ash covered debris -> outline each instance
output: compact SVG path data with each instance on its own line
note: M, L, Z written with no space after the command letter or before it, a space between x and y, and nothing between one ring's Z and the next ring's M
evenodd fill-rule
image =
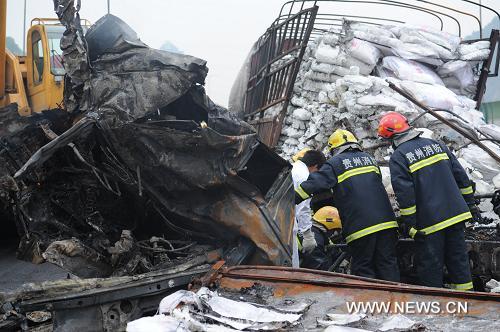
M18 232L22 237L18 252L19 257L35 262L50 261L81 277L101 277L137 274L178 265L212 249L241 246L246 248L237 261L250 260L254 263L288 265L291 259L293 195L288 163L259 142L257 134L251 126L233 116L206 96L203 86L208 69L205 61L195 57L151 49L139 40L134 31L117 17L108 14L90 28L83 40L77 8L74 1L53 1L59 17L67 29L63 37L66 78L65 102L72 113L63 113L64 125L58 126L56 121L41 122L16 119L3 137L4 145L15 147L2 154L2 200L3 208L18 225ZM254 246L248 246L243 238L250 239ZM28 144L27 139L33 139L37 144Z
M285 302L279 306L275 306L251 303L239 300L234 300L220 295L202 286L196 293L189 291L181 290L166 297L160 302L157 316L145 317L127 323L127 331L134 332L150 331L152 328L164 331L182 331L205 330L222 331L259 330L280 331L284 329L289 329L299 324L299 320L309 308L311 303L305 300L295 306Z

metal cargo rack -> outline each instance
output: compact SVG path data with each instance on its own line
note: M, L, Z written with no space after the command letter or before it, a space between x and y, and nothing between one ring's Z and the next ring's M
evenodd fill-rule
M497 77L499 73L500 55L499 30L493 29L486 38L482 18L470 12L439 4L438 1L416 0L402 1L382 0L293 0L284 3L278 16L268 29L257 41L255 50L251 57L250 75L245 96L244 118L256 127L262 142L271 147L275 147L279 139L296 78L310 37L316 37L331 29L340 31L344 18L353 21L376 25L394 25L407 23L403 18L376 16L366 16L342 14L341 9L347 5L351 8L360 8L367 5L373 5L382 8L402 8L412 13L417 13L439 26L440 30L455 34L462 37L463 30L462 25L469 20L473 20L478 26L480 39L464 40L463 43L471 43L481 40L490 40L490 56L483 63L474 99L479 109L485 90L488 77ZM476 8L491 12L498 18L500 26L500 14L493 8L468 0L457 0Z

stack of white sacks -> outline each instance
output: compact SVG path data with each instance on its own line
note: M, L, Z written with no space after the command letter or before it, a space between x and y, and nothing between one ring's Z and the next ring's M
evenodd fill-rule
M345 128L353 131L364 147L370 149L378 161L388 160L392 149L387 147L371 148L381 143L377 138L377 127L380 117L387 111L399 111L411 120L423 113L416 106L390 88L387 81L393 82L426 106L440 110L441 115L465 128L478 138L500 138L500 126L485 124L482 113L475 109L476 103L473 99L482 63L489 56L489 42L482 41L471 44L461 44L460 38L443 32L412 26L381 26L345 21L341 30L332 30L310 42L294 87L294 91L278 145L279 152L286 160L304 147L319 149L325 148L329 135L337 128ZM414 123L414 127L425 128L425 136L444 141L455 152L473 180L477 183L477 192L481 194L490 193L500 188L500 166L489 155L447 126L428 114L421 117ZM383 168L384 180L390 195L392 191L388 170ZM500 155L500 149L497 144L486 142L488 146ZM491 211L491 207L486 203L480 208L484 211ZM487 213L489 217L494 217L494 213Z

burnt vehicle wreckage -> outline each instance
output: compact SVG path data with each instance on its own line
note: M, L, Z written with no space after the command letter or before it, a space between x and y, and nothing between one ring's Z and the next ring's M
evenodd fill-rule
M293 193L289 164L259 141L254 129L211 101L205 94L203 86L208 69L205 61L194 57L151 49L139 40L133 30L112 14L102 18L83 35L74 1L54 1L58 16L67 29L61 42L65 61L65 111L52 111L35 118L19 118L15 105L0 113L2 145L0 156L2 221L10 228L3 235L6 243L16 232L19 236L18 257L33 263L52 262L63 270L44 272L45 263L22 282L19 272L4 265L4 291L1 296L3 317L0 329L21 325L25 328L47 319L23 314L45 308L53 311L54 330L66 330L73 314L79 316L82 326L99 319L97 330L115 330L132 318L154 310L161 296L170 290L187 286L194 278L207 272L210 265L221 259L233 264L252 262L259 264L289 265L291 260ZM17 288L18 283L40 281ZM62 275L64 280L46 281L43 276L50 280ZM70 293L78 299L68 303ZM78 323L72 322L71 330L77 329Z
M265 119L247 123L210 100L202 87L208 71L205 61L194 57L152 49L143 43L126 23L111 15L104 16L84 33L78 13L80 0L54 0L55 10L66 30L61 42L65 69L64 111L54 110L28 118L18 117L15 104L0 112L0 216L3 222L2 243L9 247L0 253L13 255L12 246L17 246L17 257L31 265L6 265L13 261L1 258L3 266L0 297L0 329L27 330L35 327L59 331L80 329L102 331L123 330L128 321L156 312L159 302L165 295L186 287L219 286L221 290L236 293L263 284L280 294L300 298L329 291L329 296L370 298L416 294L415 298L447 297L467 298L466 292L433 292L420 287L373 281L336 274L269 267L229 267L243 264L289 266L291 261L294 196L289 163L271 149L281 130ZM483 229L470 232L468 243L476 290L484 290L484 283L491 278L500 278L500 260L499 229ZM269 75L270 62L258 60L267 70L266 78L273 82L265 87L275 95L249 94L255 107L247 113L258 114L265 107L288 101L302 55L295 64L288 65ZM311 33L317 8L301 8L298 14L280 15L279 22L268 30L277 32L281 27L295 27L302 37L288 40L279 57L304 48ZM400 260L405 281L414 281L412 240L400 240ZM472 298L486 308L479 316L490 319L500 298L481 293ZM330 271L348 272L348 257L344 244L336 244L340 254Z

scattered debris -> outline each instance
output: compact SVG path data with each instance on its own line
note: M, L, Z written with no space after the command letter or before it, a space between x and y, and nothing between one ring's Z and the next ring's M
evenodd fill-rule
M51 313L46 311L34 311L26 314L26 318L31 321L36 323L40 323L45 322L51 319L52 317Z
M368 330L344 326L331 325L322 331L326 332L366 332L370 330Z
M354 313L356 314L327 314L327 316L328 320L318 320L318 324L321 326L340 325L345 325L353 323L358 322L366 317L366 314L358 313Z
M405 330L409 329L416 324L416 322L400 314L390 316L379 328L380 331L401 330Z
M148 331L154 325L163 325L172 324L172 319L177 321L177 326L189 330L195 326L206 328L214 328L214 323L221 323L221 328L228 327L238 330L279 330L290 326L297 322L308 307L303 307L300 312L295 313L296 309L292 309L292 313L288 312L285 305L278 308L271 306L265 306L234 300L220 296L206 288L202 287L197 293L181 290L164 298L159 305L159 314L153 317L145 317L128 323L126 331L133 332ZM170 318L165 320L165 316Z
M487 290L490 292L495 293L500 293L500 282L494 279L490 279L485 285Z

